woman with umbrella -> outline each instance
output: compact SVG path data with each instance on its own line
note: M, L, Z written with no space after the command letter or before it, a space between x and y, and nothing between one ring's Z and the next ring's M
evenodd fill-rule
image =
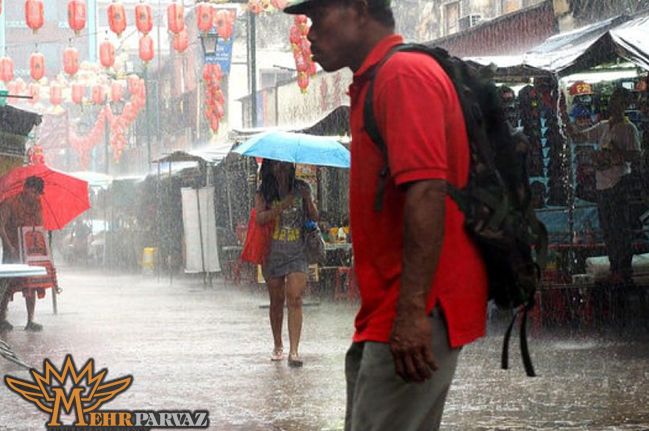
M310 186L306 182L295 179L295 166L290 163L264 159L260 171L261 183L256 194L256 205L257 223L263 225L274 221L275 225L268 257L261 268L268 288L270 299L269 318L274 341L274 348L271 355L271 360L280 361L284 359L282 332L284 301L288 303L288 316L289 348L288 365L295 367L302 366L303 362L298 353L302 324L302 295L306 287L308 268L306 250L303 235L303 228L307 220L317 221L318 215L313 200Z

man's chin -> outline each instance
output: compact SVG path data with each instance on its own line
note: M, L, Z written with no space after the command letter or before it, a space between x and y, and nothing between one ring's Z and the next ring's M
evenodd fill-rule
M314 57L314 62L318 63L323 70L327 72L333 72L338 70L344 67L343 65L338 65L317 61Z

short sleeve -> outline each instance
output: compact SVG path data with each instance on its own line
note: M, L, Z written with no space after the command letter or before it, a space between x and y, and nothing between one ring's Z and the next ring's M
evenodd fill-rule
M374 103L377 122L382 135L388 144L388 155L390 172L397 184L426 179L447 179L448 162L447 145L447 135L448 109L451 102L448 91L447 75L432 72L437 65L432 59L424 57L412 62L398 62L393 65L388 61L377 78L376 97ZM379 83L379 79L384 70L389 77ZM388 65L397 71L389 75Z

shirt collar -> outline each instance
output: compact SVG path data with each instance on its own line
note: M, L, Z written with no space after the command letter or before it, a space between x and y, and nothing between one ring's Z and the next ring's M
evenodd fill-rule
M403 43L403 37L398 34L393 34L384 38L376 44L367 56L359 69L354 74L354 78L357 79L362 77L383 59L393 47Z

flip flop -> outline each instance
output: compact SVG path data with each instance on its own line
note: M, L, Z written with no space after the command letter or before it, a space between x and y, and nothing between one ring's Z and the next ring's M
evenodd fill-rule
M288 365L291 367L301 367L303 366L303 362L299 355L294 353L290 353L288 359Z
M270 360L275 362L280 361L282 361L284 359L283 348L275 348L272 352L270 358Z

